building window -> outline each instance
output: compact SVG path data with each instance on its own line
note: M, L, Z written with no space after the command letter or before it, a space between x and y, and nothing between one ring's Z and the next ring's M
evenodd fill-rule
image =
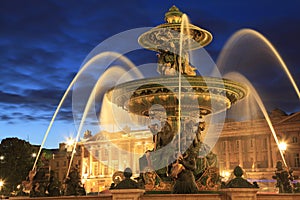
M223 141L223 149L225 152L226 148L226 141Z
M236 142L236 149L238 152L240 145L240 141L238 139Z
M105 149L104 154L106 156L108 156L108 151L109 150Z
M293 138L292 136L292 143L298 143L298 138L294 136Z
M95 150L95 157L98 158L99 156L99 151L97 150Z
M94 162L93 164L93 168L92 168L93 170L93 174L91 175L97 176L95 175L99 175L98 162Z
M262 148L265 149L267 149L267 138L264 138L263 140L263 144Z
M255 139L251 139L250 142L250 147L253 148L254 140Z
M294 160L295 164L294 167L300 167L300 158L299 153L295 153L294 156Z
M104 167L104 174L107 175L108 175L108 166L106 164Z

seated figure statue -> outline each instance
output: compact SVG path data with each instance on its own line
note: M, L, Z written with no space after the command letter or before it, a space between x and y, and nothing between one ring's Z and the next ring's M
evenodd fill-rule
M242 178L243 173L243 169L239 166L236 166L234 170L234 172L235 178L231 180L226 184L224 183L222 184L222 188L258 188L258 186L256 182L253 183L253 184L247 181L246 179Z
M289 172L283 168L282 162L281 161L277 161L276 166L275 176L272 177L272 178L277 180L276 187L280 188L279 189L279 193L291 193L293 192L291 184L290 180L291 182L293 179L292 173L290 170Z
M140 185L135 181L131 179L132 174L132 170L130 168L126 168L124 171L124 175L125 179L119 182L113 189L136 189L140 188Z

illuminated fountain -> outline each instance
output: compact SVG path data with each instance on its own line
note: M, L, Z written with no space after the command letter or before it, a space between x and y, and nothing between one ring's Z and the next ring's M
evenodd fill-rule
M205 132L206 116L217 114L229 108L235 103L247 95L247 88L241 84L228 79L224 79L217 77L204 77L199 75L200 73L190 62L190 52L203 47L211 42L212 36L209 32L189 23L185 14L181 13L174 5L165 16L166 23L158 26L143 34L139 38L140 45L147 49L158 52L158 58L157 71L161 76L135 80L119 84L107 91L106 95L109 101L121 108L132 114L140 116L149 117L150 123L149 127L153 135L154 149L147 152L140 160L140 169L142 174L144 174L144 179L148 179L147 174L154 172L155 176L158 176L162 183L160 185L162 190L170 189L172 184L172 179L180 175L182 167L187 171L198 171L193 174L198 179L204 172L201 165L202 161L198 159L199 154L208 155L211 149L204 144L201 138ZM190 169L184 162L194 162L195 169ZM214 168L214 174L218 173L217 168ZM198 181L198 187L202 184ZM153 177L153 173L149 176ZM217 179L214 184L217 184Z
M123 56L126 52L117 53L109 51L92 52L66 91L56 110L47 130L32 171L36 170L36 164L42 148L58 112L72 87L87 82L85 72L98 76L95 80L95 84L92 91L85 91L88 98L87 102L82 103L83 108L78 109L84 113L78 117L80 121L76 139L77 143L91 110L95 107L96 96L105 94L103 98L103 104L101 109L100 120L96 114L97 120L101 127L107 113L114 112L109 117L115 117L112 122L121 125L118 121L122 111L136 117L127 120L143 120L148 122L148 127L152 134L149 135L154 144L139 160L139 165L142 179L144 179L146 190L156 189L161 190L170 190L176 183L175 179L180 179L180 173L184 166L183 161L195 163L194 169L190 170L186 165L186 171L193 172L198 188L202 190L214 190L219 188L219 174L214 155L211 150L216 142L221 131L213 128L214 120L215 116L222 115L223 123L225 119L225 111L230 108L233 104L246 97L248 93L255 94L257 102L264 113L276 142L276 135L263 104L250 83L243 79L235 80L236 76L223 79L219 73L206 73L199 69L195 62L194 51L200 50L212 41L212 35L207 31L189 23L186 15L173 6L165 16L166 23L140 34L138 41L142 47L157 52L158 58L157 69L158 75L153 76L141 72L127 57ZM104 71L97 71L101 65L111 64L116 59L122 60L124 66L111 66ZM73 92L73 100L84 99L85 94ZM220 61L232 60L224 51L220 57ZM160 180L159 186L154 186L152 178L156 176ZM68 176L75 151L76 143L73 150L67 175ZM204 159L209 160L210 166L204 166ZM117 45L120 41L108 40L107 44L112 41ZM113 130L111 134L101 135L110 137L115 134ZM119 109L113 110L108 109L111 105ZM120 167L108 166L116 170L120 170ZM72 108L74 116L78 114ZM124 150L112 142L115 147ZM130 135L130 131L122 130ZM208 175L211 182L207 182ZM296 89L298 96L300 91ZM202 179L204 175L207 179ZM294 87L295 83L291 81Z

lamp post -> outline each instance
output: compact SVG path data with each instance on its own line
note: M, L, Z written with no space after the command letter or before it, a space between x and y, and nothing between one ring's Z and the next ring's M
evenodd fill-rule
M279 144L279 150L283 152L284 153L285 152L287 148L287 144L283 141L282 140Z
M2 187L4 186L4 182L1 178L0 181L0 195L2 192Z
M287 143L283 141L279 142L279 143L278 147L281 152L282 152L284 160L285 158L286 159L285 153L287 149ZM285 160L283 161L286 162Z
M0 157L0 163L3 163L5 158L2 154Z
M73 149L75 144L75 140L73 138L69 137L66 142L67 160L68 158L68 168L70 164L71 165L70 161L72 156L73 156Z
M32 158L36 158L37 154L35 153L33 153L31 154Z

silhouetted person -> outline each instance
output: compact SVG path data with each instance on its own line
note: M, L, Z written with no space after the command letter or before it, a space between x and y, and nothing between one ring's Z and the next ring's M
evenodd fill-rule
M239 166L236 166L234 170L234 174L236 177L228 182L227 184L223 184L222 187L225 188L257 188L259 187L255 181L253 184L252 184L246 180L247 179L242 178L243 173L243 169Z
M131 179L132 174L132 170L130 168L126 168L124 171L124 173L125 179L123 180L114 187L114 189L136 189L140 188L138 183L135 181Z

